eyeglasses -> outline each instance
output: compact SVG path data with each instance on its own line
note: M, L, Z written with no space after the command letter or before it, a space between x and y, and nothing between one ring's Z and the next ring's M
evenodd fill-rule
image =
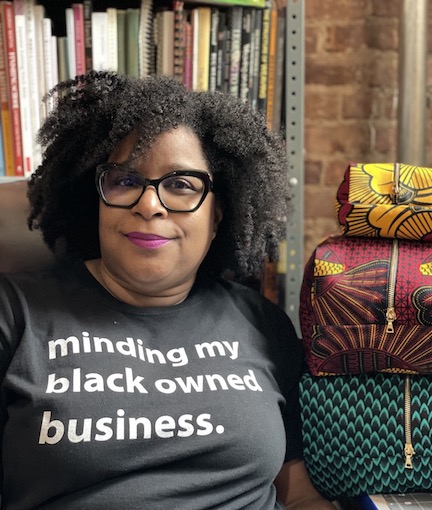
M193 170L182 170L169 173L158 179L148 179L144 177L135 170L119 164L111 163L97 165L96 172L96 185L100 198L107 206L130 209L137 204L148 186L153 186L162 205L170 212L194 212L200 207L209 192L213 191L213 184L208 174L203 171Z

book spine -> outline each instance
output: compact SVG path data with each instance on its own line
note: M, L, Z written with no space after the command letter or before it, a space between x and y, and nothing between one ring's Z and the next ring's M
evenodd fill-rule
M0 118L0 177L2 177L6 176L5 161L4 153L3 140L3 130L1 120L1 116Z
M139 58L138 47L139 31L140 9L134 8L128 8L126 11L126 26L127 30L126 51L126 70L128 75L132 76L139 77Z
M212 8L211 13L211 21L210 44L210 61L209 68L210 72L209 75L209 91L216 91L217 83L218 59L218 39L219 17L219 8Z
M65 8L66 33L67 41L67 45L68 53L67 51L68 61L68 78L73 79L76 74L76 63L75 46L74 19L74 15L72 7Z
M191 76L192 74L191 83L191 88L196 90L198 82L198 45L199 43L198 38L199 30L198 32L199 19L198 8L196 8L191 10L191 19L192 41L192 48L191 55L192 59L191 66Z
M241 60L241 43L242 27L243 7L232 7L230 10L230 28L231 36L230 57L229 80L229 93L235 97L239 97L240 72Z
M249 96L249 74L251 58L251 31L252 13L251 9L248 8L243 10L242 28L241 51L240 83L240 97L243 101L247 101Z
M258 9L254 11L255 16L253 34L253 47L252 68L250 74L250 81L249 92L250 90L249 100L251 107L255 110L257 109L259 82L261 42L262 9Z
M4 25L4 34L5 62L8 96L8 100L11 113L12 135L14 153L15 169L15 175L20 176L24 176L24 168L22 146L19 93L16 45L13 5L11 1L5 0L0 3Z
M258 99L257 103L257 107L265 116L267 108L267 94L268 72L269 45L270 23L271 0L266 0L266 6L262 12L262 24L261 35L260 54L259 77Z
M75 54L75 74L80 75L85 74L86 67L85 62L85 46L84 23L84 11L82 3L72 3L73 19L74 34Z
M185 38L185 49L184 72L184 80L183 82L186 87L190 89L192 88L192 76L193 72L192 68L193 62L193 29L192 24L190 20L185 20L184 28Z
M197 80L196 91L207 91L209 87L210 59L210 44L211 22L211 7L198 7L198 47L197 70Z
M94 11L92 14L92 52L93 68L98 71L107 69L108 65L108 55L107 51L108 43L108 27L107 12L98 12Z
M270 14L269 42L268 61L267 84L267 94L266 115L267 125L270 130L273 130L273 116L274 112L275 90L276 68L277 33L278 19L278 14L276 0L274 0Z
M91 16L93 9L92 0L83 0L84 29L84 33L85 59L85 66L86 72L93 69L92 48L92 39L91 20Z
M224 87L225 62L227 57L227 39L225 36L227 31L226 20L226 14L224 11L220 11L219 13L217 41L217 60L216 83L216 91L223 91Z
M139 24L138 45L139 70L140 76L147 76L155 72L155 49L153 39L153 0L141 0Z
M29 176L33 171L33 138L32 125L31 102L29 76L28 70L27 35L27 30L24 9L24 0L15 0L14 5L15 38L18 85L22 143L23 165L24 176Z
M41 112L40 103L42 95L40 88L40 75L42 72L42 68L38 66L38 45L35 21L35 4L34 0L24 0L24 10L26 30L26 35L27 53L28 57L27 62L27 71L29 78L30 105L31 117L31 137L32 145L33 165L35 169L41 163L41 149L40 144L36 142L36 136L41 124Z
M5 164L5 174L8 176L14 176L15 172L14 151L13 146L12 133L11 114L8 101L7 82L5 63L5 57L3 41L4 41L4 33L3 14L0 8L0 95L1 113L2 135L3 148Z
M118 71L118 37L117 14L117 8L107 8L108 30L108 69L114 71Z
M117 9L117 65L119 74L126 74L126 49L125 45L126 31L126 9Z
M273 130L276 132L280 131L282 123L283 108L284 88L285 83L284 78L285 59L286 25L286 6L279 7L278 14L277 39L275 73L274 103L273 114Z
M184 27L185 23L184 8L184 2L182 1L174 0L173 4L174 18L174 78L182 84L184 80L184 69L185 47L185 40Z
M56 84L54 75L53 70L54 65L53 60L52 35L52 22L50 18L44 17L43 22L43 41L44 59L44 63L45 83L48 90L52 89ZM54 97L49 97L46 103L46 107L47 115L54 107Z
M35 3L34 8L34 16L36 47L36 65L38 69L38 75L39 86L38 84L39 95L38 99L40 112L40 120L41 124L46 115L45 104L41 100L42 98L48 90L48 89L45 83L44 62L44 53L43 30L43 20L45 16L45 10L43 6Z
M57 39L57 44L58 66L58 71L59 81L63 81L67 79L68 74L67 69L67 40L65 36L58 36Z

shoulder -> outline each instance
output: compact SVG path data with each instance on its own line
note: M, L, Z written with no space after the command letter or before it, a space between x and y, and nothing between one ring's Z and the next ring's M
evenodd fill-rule
M233 305L237 307L240 312L249 318L258 319L267 323L273 327L281 327L291 336L296 336L294 328L289 318L283 309L270 301L254 289L241 284L220 278L216 282L228 295Z

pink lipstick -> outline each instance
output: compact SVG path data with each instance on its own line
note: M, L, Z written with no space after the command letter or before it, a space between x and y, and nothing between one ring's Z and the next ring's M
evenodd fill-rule
M171 239L156 235L152 234L144 234L137 232L131 232L125 235L131 243L141 248L146 249L156 249L161 247L165 245L171 241Z

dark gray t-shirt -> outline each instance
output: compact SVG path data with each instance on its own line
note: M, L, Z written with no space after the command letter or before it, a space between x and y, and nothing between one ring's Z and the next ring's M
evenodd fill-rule
M82 264L60 266L40 273L0 276L0 379L2 383L2 509L129 509L168 510L243 509L272 510L278 507L272 482L284 461L302 457L302 447L297 382L301 368L301 348L289 319L282 311L250 289L221 280L201 279L184 302L174 307L158 308L138 308L119 302L97 283Z

